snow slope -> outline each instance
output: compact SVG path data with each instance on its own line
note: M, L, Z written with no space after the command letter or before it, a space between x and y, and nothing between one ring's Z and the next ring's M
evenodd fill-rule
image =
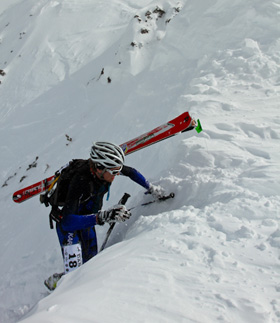
M1 103L0 112L0 210L1 265L0 270L0 322L18 322L155 322L280 322L280 254L279 142L280 136L279 95L280 85L280 0L196 0L123 1L113 0L0 0L0 82ZM87 158L93 140L109 140L120 144L186 111L201 120L204 132L180 135L127 157L127 164L137 168L151 181L176 194L175 200L134 209L133 216L127 223L116 226L106 249L78 270L64 277L56 291L49 296L43 285L44 278L63 269L59 245L54 231L48 228L48 210L34 199L20 205L13 203L11 197L14 191L48 176L72 158ZM141 188L124 178L117 178L112 188L110 200L103 207L115 204L125 191L132 194L127 206L134 206L148 199ZM101 244L108 226L98 227L98 237Z

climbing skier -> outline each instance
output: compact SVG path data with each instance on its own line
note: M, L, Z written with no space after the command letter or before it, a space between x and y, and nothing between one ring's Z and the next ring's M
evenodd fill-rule
M65 204L62 210L61 221L56 223L56 229L59 241L62 249L63 256L65 259L64 250L65 246L80 244L81 248L82 260L83 264L96 255L98 251L95 225L102 225L105 223L123 222L130 218L131 214L124 205L116 205L106 210L102 211L103 198L105 194L109 197L110 187L116 175L123 175L128 177L143 187L156 198L160 198L163 193L162 188L149 183L142 174L135 169L124 165L124 154L122 149L117 145L107 142L95 142L91 148L90 157L82 169L78 169L70 181L66 198ZM44 283L51 291L55 289L58 281L64 273L51 275Z

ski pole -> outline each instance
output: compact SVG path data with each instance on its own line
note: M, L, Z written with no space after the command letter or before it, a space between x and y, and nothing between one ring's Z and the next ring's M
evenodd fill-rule
M171 193L168 195L163 196L155 200L154 200L140 204L130 208L129 211L136 208L137 207L144 206L160 201L164 201L168 199L173 198L175 197L175 193L171 192L173 193Z
M155 200L149 201L130 208L128 211L132 210L140 206L144 206L160 201L164 201L175 197L175 192L174 194L173 192L168 195L163 196ZM112 223L107 231L105 239L101 247L100 251L104 250L105 247L109 237L116 223ZM125 205L125 204L130 196L128 193L125 193L121 200L120 200L119 204Z
M110 235L116 223L117 222L115 222L111 224L106 234L106 236L104 241L101 247L100 251L104 250L104 249L106 245ZM127 201L130 196L128 193L124 193L123 197L121 199L118 204L125 205Z

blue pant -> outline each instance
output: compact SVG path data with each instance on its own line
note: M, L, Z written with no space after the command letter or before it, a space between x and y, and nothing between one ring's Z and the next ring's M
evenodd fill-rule
M57 233L60 244L61 245L62 253L63 255L63 246L68 245L70 245L80 243L81 245L82 251L83 263L87 262L87 261L93 257L98 253L97 238L95 228L94 226L86 229L74 231L75 232L67 232L62 229L60 224L58 223L57 222L56 229Z

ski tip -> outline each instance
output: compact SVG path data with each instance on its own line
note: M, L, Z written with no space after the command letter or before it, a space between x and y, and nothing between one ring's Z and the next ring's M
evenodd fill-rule
M21 194L14 194L12 197L13 201L17 203L20 203L20 198L21 200L22 196Z
M198 132L196 133L199 133L203 130L199 119L197 121L197 127L194 129Z

